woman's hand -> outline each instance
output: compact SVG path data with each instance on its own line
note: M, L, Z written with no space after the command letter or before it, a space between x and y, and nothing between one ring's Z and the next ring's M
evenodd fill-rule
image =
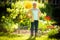
M27 16L28 18L32 18L31 14L27 14Z

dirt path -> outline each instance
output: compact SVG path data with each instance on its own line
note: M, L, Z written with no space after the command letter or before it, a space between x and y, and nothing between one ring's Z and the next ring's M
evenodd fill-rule
M16 34L30 34L30 30L17 30L13 33ZM41 30L38 30L38 35L43 35L47 34L47 32L43 33L39 31ZM35 35L35 32L34 33Z
M16 34L30 34L30 30L17 30L13 33Z

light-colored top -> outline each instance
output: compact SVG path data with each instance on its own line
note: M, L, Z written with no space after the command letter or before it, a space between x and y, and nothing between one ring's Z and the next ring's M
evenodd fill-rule
M38 14L39 10L37 9L32 9L32 13L34 20L38 20Z
M34 20L39 20L39 19L41 15L41 11L40 10L36 8L36 9L33 8L31 9L27 12L27 15L30 15L30 17L27 17L31 19L31 22L34 22Z

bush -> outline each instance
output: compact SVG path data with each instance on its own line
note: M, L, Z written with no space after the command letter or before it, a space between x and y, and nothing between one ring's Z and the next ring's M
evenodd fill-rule
M53 29L48 32L48 36L50 36L54 35L58 33L58 30L57 29Z
M13 22L13 20L8 17L7 18L4 16L2 16L2 21L1 19L2 23L0 26L0 27L3 32L5 31L8 32L13 32L18 26L18 24ZM4 31L3 31L3 30L4 30Z

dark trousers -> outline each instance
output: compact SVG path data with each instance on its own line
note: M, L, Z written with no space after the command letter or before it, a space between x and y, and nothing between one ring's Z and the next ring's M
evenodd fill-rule
M38 20L34 20L34 22L31 22L31 35L33 35L33 31L35 30L35 36L38 30Z

